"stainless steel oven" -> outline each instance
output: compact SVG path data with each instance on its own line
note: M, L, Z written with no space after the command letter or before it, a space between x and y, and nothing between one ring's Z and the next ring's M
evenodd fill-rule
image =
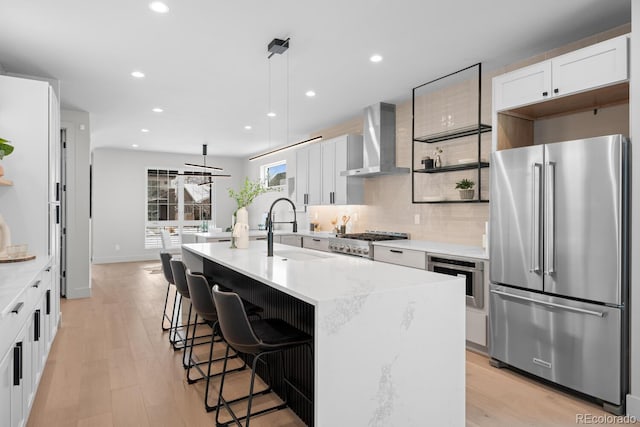
M484 308L484 263L480 260L476 260L446 255L428 255L428 271L455 276L460 276L465 278L466 286L466 305L480 309Z

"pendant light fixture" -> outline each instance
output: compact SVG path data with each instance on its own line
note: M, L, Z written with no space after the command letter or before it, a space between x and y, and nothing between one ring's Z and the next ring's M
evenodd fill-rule
M210 178L205 182L198 185L209 185L213 183L212 178L221 177L232 177L228 174L213 174L210 172L206 172L187 172L176 174L180 176L202 177L206 177ZM202 149L203 160L203 164L199 164L189 163L185 162L184 165L190 167L215 170L222 171L223 169L219 167L211 166L207 165L207 144L203 144Z
M268 77L269 81L268 90L268 115L271 119L277 115L271 108L271 64L270 59L276 54L282 54L288 51L290 44L290 37L285 40L275 38L269 43L267 49L269 54L267 58L269 60ZM303 145L308 144L321 140L323 136L316 136L318 137L311 138L262 153L249 158L250 161L252 161L274 154L294 148L297 148ZM287 66L286 107L286 131L285 144L289 139L289 58L288 53L287 58ZM269 120L268 131L269 147L271 143L271 120Z

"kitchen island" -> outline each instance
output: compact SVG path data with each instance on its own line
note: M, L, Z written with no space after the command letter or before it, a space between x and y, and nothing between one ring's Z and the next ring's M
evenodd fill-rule
M183 245L183 259L191 271L204 273L210 280L234 289L244 298L265 308L265 317L280 317L314 336L313 363L303 350L291 356L297 360L287 362L287 373L294 376L311 399L311 411L305 415L304 405L292 398L291 405L307 423L317 426L420 426L424 425L463 426L465 422L465 292L463 280L459 278L337 254L325 253L275 244L273 257L267 258L265 242L252 241L248 249L230 249L228 243L207 243Z

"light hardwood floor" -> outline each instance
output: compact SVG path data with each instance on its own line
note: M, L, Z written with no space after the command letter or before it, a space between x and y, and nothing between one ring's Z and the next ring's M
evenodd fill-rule
M52 348L28 422L29 427L75 426L79 427L126 426L214 426L214 413L206 413L203 407L204 384L189 385L185 382L180 352L173 352L167 340L167 333L160 330L160 313L166 289L166 283L159 269L159 262L93 265L92 298L62 302L62 323ZM605 415L599 407L511 372L490 367L487 357L467 351L466 419L468 426L570 426L576 424L576 414ZM287 410L256 418L251 425L260 426L298 426L303 424L291 411ZM245 380L237 375L229 391L236 394ZM211 386L212 396L217 396L217 380ZM275 397L268 397L258 405L268 405ZM428 413L423 425L428 426Z

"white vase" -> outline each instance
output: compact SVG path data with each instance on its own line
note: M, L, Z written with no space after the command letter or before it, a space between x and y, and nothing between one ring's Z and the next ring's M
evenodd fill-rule
M248 213L245 207L240 207L236 214L236 222L233 228L232 236L235 240L235 245L237 248L244 249L248 248L249 244L249 234Z

